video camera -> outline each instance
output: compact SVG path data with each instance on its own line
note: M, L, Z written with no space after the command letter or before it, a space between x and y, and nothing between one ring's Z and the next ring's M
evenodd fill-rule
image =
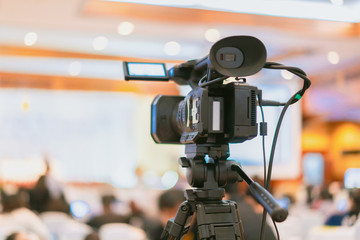
M266 49L262 42L255 37L247 36L232 36L220 40L211 47L209 55L201 59L188 61L175 66L167 71L163 63L150 63L124 62L124 70L125 80L175 81L179 85L189 85L193 89L185 96L170 96L158 95L153 101L151 107L151 135L156 143L184 143L186 157L180 157L179 162L182 167L187 168L187 182L196 189L188 189L184 192L187 200L181 204L175 217L169 220L160 239L180 239L189 230L192 216L196 211L196 222L198 230L198 239L243 239L240 217L235 202L231 201L223 201L224 193L223 187L228 184L243 180L249 185L249 189L255 199L264 206L264 210L261 232L261 240L264 236L264 225L266 221L266 211L270 214L274 221L281 222L285 220L288 213L268 191L259 184L253 181L242 169L239 162L227 159L229 155L229 143L240 143L253 138L258 135L258 127L256 115L256 106L283 106L274 135L267 177L264 176L266 188L269 188L274 153L281 122L288 107L299 100L310 86L310 81L303 70L273 62L266 62ZM298 91L285 103L263 100L261 90L254 86L248 85L244 77L255 74L263 68L287 70L303 79L304 83L302 89ZM264 119L260 124L260 135L265 136L267 131ZM264 163L266 163L264 152Z
M261 98L261 90L254 86L247 85L244 77L255 74L263 68L266 60L266 49L262 42L255 37L247 36L233 36L222 39L213 45L208 56L198 60L192 60L176 66L167 71L164 64L156 63L138 63L124 62L125 80L151 80L160 81L173 80L180 85L189 84L192 88L186 97L178 96L169 96L159 95L153 100L151 108L151 134L155 142L159 143L206 144L216 144L239 143L249 140L257 136L258 128L256 116L257 97ZM223 85L223 81L230 77L235 77L234 81Z

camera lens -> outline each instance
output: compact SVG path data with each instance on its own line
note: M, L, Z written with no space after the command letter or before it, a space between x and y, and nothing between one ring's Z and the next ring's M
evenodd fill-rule
M174 126L175 131L181 135L184 130L185 130L186 124L186 102L185 100L181 100L178 105L174 108L173 112L172 121L172 126Z

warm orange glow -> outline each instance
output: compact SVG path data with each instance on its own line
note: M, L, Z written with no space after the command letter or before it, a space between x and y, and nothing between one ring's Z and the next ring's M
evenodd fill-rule
M89 59L110 60L133 61L160 62L175 63L181 63L183 62L178 60L162 59L147 59L130 57L103 55L99 52L99 54L83 53L70 52L66 51L45 49L32 47L33 48L19 47L4 45L0 45L0 55L28 56L35 57L33 56L42 57L53 57L60 58Z
M331 157L333 169L334 169L333 176L337 179L342 180L344 176L345 171L349 168L359 168L360 164L358 155L350 154L351 155L344 154L344 151L355 150L360 150L360 126L354 123L345 123L338 126L333 133L331 137L331 145L329 148L329 152Z
M345 149L359 148L360 150L360 128L358 125L350 123L345 123L337 128L333 135L333 139L336 146L337 147Z
M5 88L37 88L42 89L65 90L78 90L101 91L130 92L142 94L150 94L152 95L157 94L178 95L179 91L177 85L173 82L163 82L127 81L122 81L102 79L81 78L53 76L36 75L26 74L19 74L1 73L0 71L0 87ZM26 103L22 106L24 110L29 107L29 103Z
M329 146L329 138L328 134L324 131L314 130L310 131L304 131L302 137L302 147L303 151L308 152L322 152L327 150Z
M346 122L344 123L332 123L334 124L319 123L309 126L303 131L302 142L303 152L323 152L325 155L325 160L328 167L324 170L329 172L324 173L332 180L343 181L345 171L349 168L360 168L359 154L343 154L347 151L360 150L360 125L355 123Z

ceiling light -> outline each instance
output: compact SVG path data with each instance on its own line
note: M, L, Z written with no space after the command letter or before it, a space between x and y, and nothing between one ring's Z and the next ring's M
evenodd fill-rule
M69 65L68 71L71 76L78 76L80 73L82 69L82 65L81 62L75 61L73 62Z
M143 176L142 177L143 182L147 184L149 186L153 186L153 187L157 185L160 179L160 178L156 172L154 171L149 170L149 171L144 172Z
M29 107L30 107L29 101L26 101L26 100L22 102L22 110L25 112L29 111Z
M343 0L330 0L330 2L334 5L338 6L342 6L343 4Z
M328 61L332 64L338 64L340 59L339 55L338 53L334 51L330 51L329 53L328 51Z
M169 1L159 0L102 0L105 1L126 2L149 5L196 9L210 10L214 11L232 12L250 14L285 17L325 20L347 22L360 22L360 4L356 1L347 0L349 1L348 7L336 7L344 5L345 0L310 0L304 1L299 0L295 1L257 0L248 1L244 0L204 1L198 0L173 0Z
M286 70L281 70L281 75L284 79L289 80L291 80L293 77L295 75L290 72Z
M220 37L220 32L216 29L208 29L205 33L205 37L207 41L211 42L215 42L220 39L221 35Z
M164 46L164 50L167 55L174 56L179 54L181 49L181 48L180 44L174 41L169 41L171 42L167 42Z
M117 32L121 35L130 35L134 30L134 24L130 22L123 22L118 25Z
M174 171L168 171L164 173L164 174L161 178L161 182L163 186L167 189L169 189L175 186L178 181L179 177L177 173Z
M98 51L104 50L107 46L108 42L108 39L107 38L102 36L100 36L96 37L93 41L93 48Z
M38 36L35 32L30 32L26 34L24 38L24 44L27 46L31 46L35 44L37 42Z

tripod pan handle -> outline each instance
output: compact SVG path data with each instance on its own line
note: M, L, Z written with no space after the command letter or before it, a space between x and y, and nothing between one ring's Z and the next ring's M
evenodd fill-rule
M253 182L248 186L250 187L250 191L255 199L259 201L269 213L274 221L278 222L282 222L286 219L288 215L288 211L282 207L280 205L276 199L264 188L259 184L257 182Z

